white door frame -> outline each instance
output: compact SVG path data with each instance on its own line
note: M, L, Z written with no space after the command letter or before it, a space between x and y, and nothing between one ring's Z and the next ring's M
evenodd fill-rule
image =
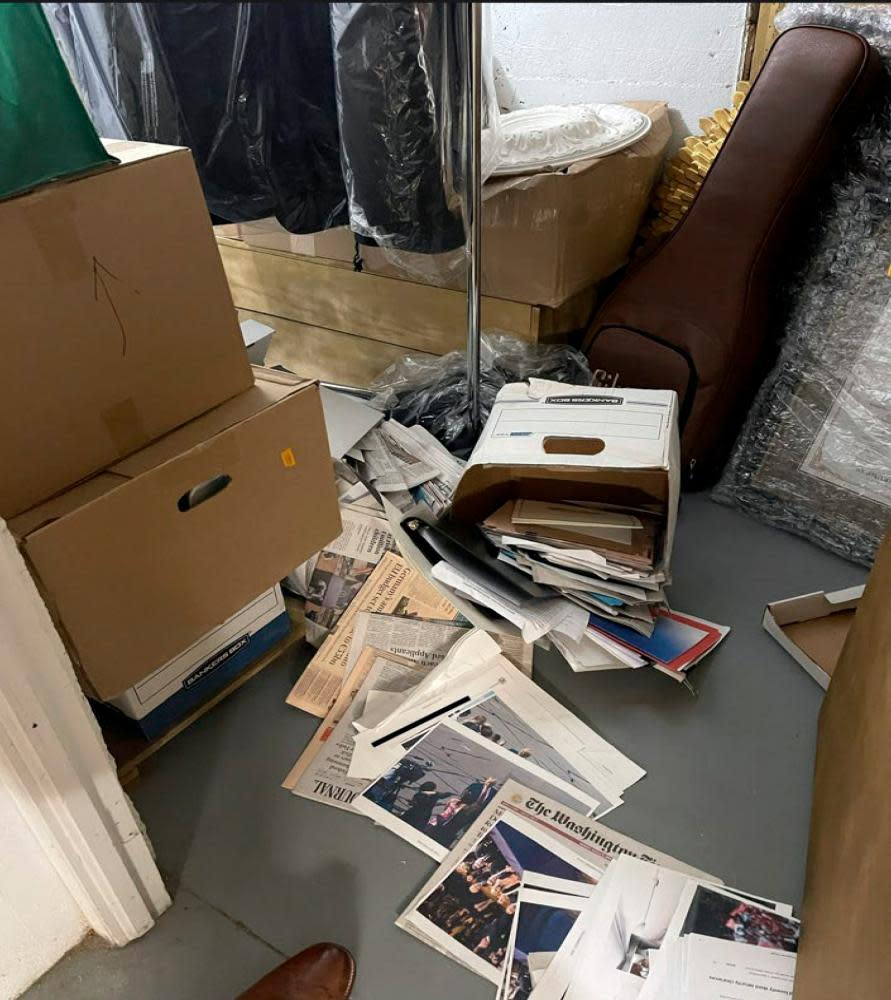
M143 935L171 903L140 820L118 779L116 768L77 680L69 657L24 561L4 521L0 520L0 763L22 814L96 933L118 947Z

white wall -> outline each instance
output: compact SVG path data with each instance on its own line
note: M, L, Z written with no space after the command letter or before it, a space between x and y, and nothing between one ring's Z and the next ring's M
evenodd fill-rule
M8 1000L19 995L84 937L88 930L86 919L17 808L12 790L0 773L0 1000Z
M676 138L698 132L698 119L728 102L740 70L747 7L746 3L491 3L497 92L501 106L511 110L547 104L569 104L662 98L670 103Z

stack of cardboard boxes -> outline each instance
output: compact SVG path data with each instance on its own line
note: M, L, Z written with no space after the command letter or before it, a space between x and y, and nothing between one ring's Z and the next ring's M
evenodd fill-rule
M339 532L339 514L317 384L249 365L191 155L186 149L117 141L108 145L120 164L100 172L48 185L0 204L0 260L6 312L3 336L7 377L0 403L0 512L17 540L68 648L87 693L138 718L146 732L156 732L217 689L289 628L277 581Z

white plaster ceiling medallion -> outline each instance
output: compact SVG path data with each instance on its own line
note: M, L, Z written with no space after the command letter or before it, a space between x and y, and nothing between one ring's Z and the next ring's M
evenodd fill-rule
M649 131L652 123L646 114L622 105L598 103L566 106L545 106L501 114L501 154L494 175L519 174L561 169L579 160L608 155L635 143Z

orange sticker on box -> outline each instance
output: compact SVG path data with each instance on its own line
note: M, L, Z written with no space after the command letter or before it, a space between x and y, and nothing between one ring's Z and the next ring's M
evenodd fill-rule
M283 450L280 454L281 460L283 465L288 468L296 466L296 458L291 448L290 447Z

